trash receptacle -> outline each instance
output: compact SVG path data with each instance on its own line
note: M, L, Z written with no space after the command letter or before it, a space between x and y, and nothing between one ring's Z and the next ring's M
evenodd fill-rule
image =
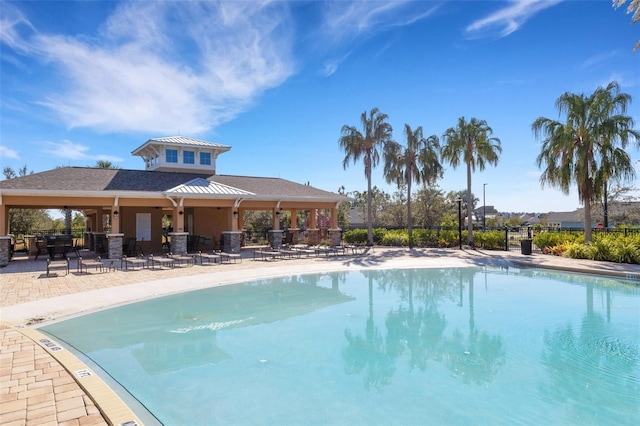
M523 239L520 241L521 245L521 254L526 255L531 255L532 253L532 239Z

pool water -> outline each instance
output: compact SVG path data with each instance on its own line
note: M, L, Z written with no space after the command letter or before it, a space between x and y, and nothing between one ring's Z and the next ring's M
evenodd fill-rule
M82 352L124 387L165 425L279 425L586 424L636 424L640 416L640 288L633 283L612 279L531 269L470 267L434 269L369 270L276 278L179 294L118 307L47 325L40 329L64 345Z

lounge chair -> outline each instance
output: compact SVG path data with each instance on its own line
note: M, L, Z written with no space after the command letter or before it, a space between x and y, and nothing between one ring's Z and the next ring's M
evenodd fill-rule
M197 255L197 256L200 260L200 264L202 265L204 261L204 259L206 259L208 263L214 263L221 262L222 260L222 256L214 251L215 252L209 253L202 253L200 250Z
M290 258L296 257L299 259L302 253L299 251L288 245L284 245L283 247L279 249L280 252L283 258L286 256Z
M290 247L293 249L299 252L299 256L304 255L308 257L312 255L316 255L316 251L313 249L306 246L295 245Z
M185 254L181 255L177 254L169 253L168 252L167 257L173 259L178 265L193 266L195 262L194 256L192 256Z
M160 267L161 270L162 266L168 266L172 268L174 267L176 261L173 259L169 257L155 257L152 253L148 258L151 269L155 269L156 264Z
M100 256L95 259L83 259L82 257L78 257L77 262L77 268L78 272L83 273L83 271L88 273L88 267L95 267L97 272L98 268L102 273L105 267Z
M143 257L128 257L125 255L122 259L124 266L125 270L129 270L128 269L130 265L133 270L137 267L141 267L139 268L143 269L148 267L148 260Z
M239 259L242 264L242 258L241 254L237 253L229 253L222 251L218 251L215 253L221 256L221 262L225 261L229 263L232 259L235 263Z
M262 260L275 260L282 256L282 253L278 250L269 247L265 248L258 248L254 250L254 261L258 258Z
M69 262L68 258L66 258L62 260L53 260L48 258L47 261L46 272L47 278L52 272L52 270L57 269L64 269L65 271L66 276L69 272Z
M326 256L332 255L333 254L337 254L336 250L333 248L329 246L321 245L316 245L318 246L314 246L314 251L315 249L316 256L321 256L319 255L324 254Z

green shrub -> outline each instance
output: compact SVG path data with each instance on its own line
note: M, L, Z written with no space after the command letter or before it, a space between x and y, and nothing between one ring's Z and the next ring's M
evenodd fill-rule
M575 242L566 242L551 248L552 253L560 255L564 257L578 259L589 259L591 256L591 252L588 246L584 244Z
M387 231L385 228L375 228L371 231L373 232L373 237L374 243L379 245L383 243L383 240L385 235Z
M505 244L505 233L501 231L487 231L483 232L474 232L474 243L476 247L480 247L486 249L503 249Z
M368 236L368 229L354 229L352 230L348 230L343 233L342 237L344 241L350 244L366 244Z
M408 230L389 230L384 234L382 241L382 245L389 246L408 246L409 241L408 234Z
M542 250L556 246L566 242L574 242L585 239L582 234L570 232L541 232L533 235L533 243Z
M614 254L617 262L624 263L635 264L640 263L640 246L632 239L624 238L615 242L614 249Z
M594 260L603 261L617 261L614 252L614 246L611 238L597 238L599 239L594 239L590 245L588 245L591 254L590 258Z

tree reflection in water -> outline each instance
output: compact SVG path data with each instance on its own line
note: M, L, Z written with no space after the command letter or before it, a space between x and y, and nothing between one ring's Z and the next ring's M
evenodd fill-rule
M582 319L579 332L575 332L571 324L561 325L552 331L546 330L544 339L545 347L541 359L548 371L548 382L540 382L539 389L544 399L550 402L569 404L573 412L572 417L580 423L588 423L593 421L594 413L606 410L610 424L636 424L640 416L640 382L634 372L640 363L640 352L638 347L615 338L616 334L615 327L610 323L611 315L610 305L611 299L610 291L606 290L607 312L607 320L593 310L593 283L587 283L585 287L586 293L586 312ZM631 414L628 407L637 407Z
M441 362L466 384L485 384L491 381L505 361L505 355L502 338L478 331L475 326L473 292L473 282L476 271L472 270L442 269L425 274L417 270L362 271L368 279L369 291L369 314L365 328L364 336L356 335L349 329L344 331L348 344L343 354L347 374L359 374L365 369L365 388L373 387L380 390L389 384L396 369L395 359L407 354L410 370L427 371L429 362ZM445 301L454 301L463 295L463 278L468 282L469 300L469 333L456 329L446 335L447 321L444 314L439 311L439 305ZM374 309L373 290L374 280L382 291L396 291L400 296L400 305L388 312L385 323L387 333L385 338L374 322ZM463 307L461 298L457 306Z

